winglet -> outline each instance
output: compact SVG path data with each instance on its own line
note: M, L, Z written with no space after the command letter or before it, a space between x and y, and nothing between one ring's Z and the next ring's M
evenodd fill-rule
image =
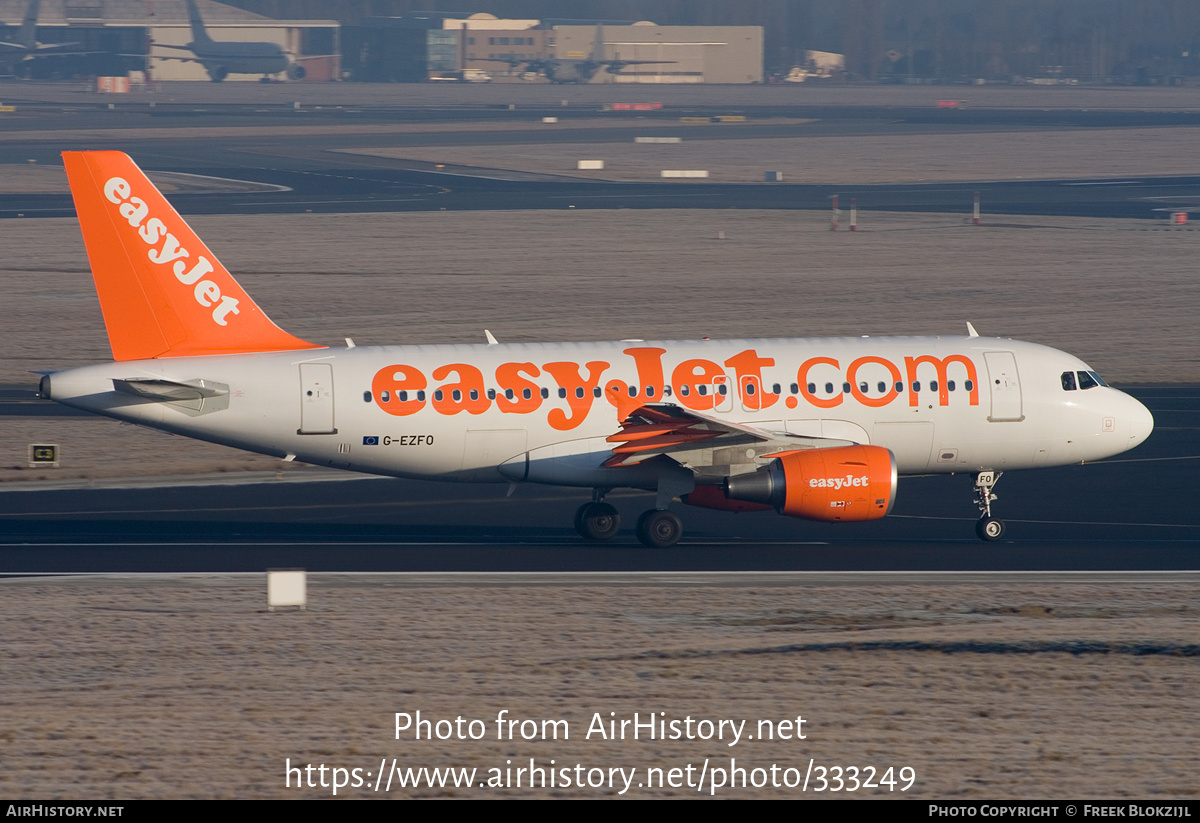
M967 321L966 323L969 337L979 337L979 335L971 323L972 322Z
M314 349L323 347L300 339L280 329L260 309L127 155L112 151L62 153L114 358L118 361L171 357Z

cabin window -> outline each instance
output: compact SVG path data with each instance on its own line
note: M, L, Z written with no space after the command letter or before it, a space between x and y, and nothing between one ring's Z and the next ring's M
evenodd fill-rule
M727 395L728 391L728 386L725 384L721 384L717 386L717 390L719 394L723 396Z
M434 395L434 399L438 401L443 400L444 396L444 392L440 389L435 391Z
M706 396L708 387L704 384L697 385L697 391L700 396Z
M408 402L408 393L406 390L402 390L397 393L397 397L400 402ZM384 403L388 401L388 393L384 391L383 396Z
M456 389L452 391L452 397L455 402L460 402L462 399L462 394L460 390Z
M558 395L560 399L567 397L567 392L565 388L560 387L558 390Z
M381 402L386 403L390 401L390 392L386 390L382 391L380 396Z
M531 389L525 387L522 391L522 398L528 400L532 398L532 394Z
M372 396L370 391L365 391L363 394L363 400L368 403L372 401Z
M887 384L883 381L879 381L877 385L877 390L882 394L887 391Z
M772 389L772 393L779 396L782 392L781 390L782 388L780 384L773 384Z
M974 387L973 381L969 380L965 380L964 386L967 391L973 391Z
M828 382L825 385L825 392L828 394L832 394L834 391L834 387L832 383Z
M663 389L663 396L668 397L672 396L672 387L669 385L665 385Z
M842 389L844 393L849 394L852 389L851 384L847 382L842 384Z
M513 400L515 395L513 389L509 388L505 390L505 397L509 400Z
M938 383L935 379L934 381L930 381L929 387L931 391L938 391Z
M417 401L422 402L426 401L426 392L423 390L417 390Z
M602 391L598 386L593 389L593 396L596 398L600 398L602 395Z
M919 393L921 390L921 385L919 381L914 381L912 384L912 393Z
M956 388L955 381L951 380L947 382L947 390L953 392Z
M865 393L869 391L869 384L866 381L860 382L859 387L860 392Z
M479 393L477 389L471 389L469 393L471 400L479 400Z
M645 390L645 394L647 398L653 398L655 394L655 390L653 386L648 386Z
M745 392L747 396L753 396L755 393L755 387L753 383L747 383L745 386Z
M488 388L487 392L487 396L489 400L494 400L496 396L496 392L495 389Z
M792 383L790 386L790 394L795 395L799 393L799 385L796 383ZM810 383L808 386L809 392L811 393L815 391L815 385Z
M584 396L584 389L581 387L577 387L575 392L578 399L582 399Z
M690 388L686 383L679 388L679 392L680 396L685 397L689 396L690 392Z
M628 388L628 395L631 397L636 397L638 394L638 387L631 384Z
M549 392L548 388L542 387L540 391L540 394L543 399L547 399L549 396Z

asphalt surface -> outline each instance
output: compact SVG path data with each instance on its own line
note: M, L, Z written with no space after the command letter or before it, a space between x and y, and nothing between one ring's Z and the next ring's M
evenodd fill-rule
M509 499L504 486L471 486L374 479L118 488L0 488L0 574L105 571L255 571L283 565L337 571L775 570L1200 569L1200 512L1187 501L1200 448L1200 387L1189 385L1132 387L1156 415L1156 434L1134 452L1101 464L1010 474L999 483L995 512L1010 525L1006 540L984 545L973 536L976 514L969 476L904 479L893 516L873 523L828 526L765 514L732 515L676 505L685 525L684 541L669 550L647 550L634 540L631 525L651 501L644 494L611 495L627 526L610 544L585 543L573 534L571 518L586 492L523 486ZM982 190L989 213L1162 218L1162 209L1200 201L1200 177L1144 178L843 187L794 184L711 184L607 183L468 168L434 169L428 164L331 154L330 147L626 140L676 126L678 116L739 113L728 108L650 114L634 129L455 131L455 122L485 120L507 125L542 115L537 109L374 107L293 110L280 106L113 105L42 106L29 102L21 118L0 121L0 163L60 163L61 150L112 148L134 153L144 168L227 177L287 186L283 192L171 195L183 214L562 208L732 208L827 209L831 194L857 198L861 209L966 212L974 190ZM903 134L1003 128L1077 128L1196 124L1197 112L978 111L849 107L791 108L745 110L755 117L815 118L811 125L693 125L697 137L791 136L797 134ZM447 128L429 134L131 139L126 129L286 124L336 125L398 122L443 123ZM0 217L72 216L70 195L4 195ZM30 398L27 387L0 386L0 416L77 414ZM3 132L66 127L95 131L85 137L65 132L52 142ZM553 108L546 115L596 117L595 109Z
M713 117L739 112L752 121L688 126L689 139L708 140L830 135L950 133L993 130L1074 129L1193 125L1200 123L1200 113L1187 111L987 110L811 106L732 108L727 106L640 112L637 125L549 131L525 124L551 114L565 123L578 118L628 119L630 112L597 112L594 107L476 107L435 109L399 106L302 108L254 105L114 104L112 111L99 104L40 106L33 101L17 107L22 117L0 120L0 164L61 164L60 151L114 149L132 154L144 169L210 175L286 186L288 192L176 194L170 200L182 214L232 214L513 209L680 208L828 209L832 194L857 198L860 208L883 211L967 212L979 190L990 214L1138 218L1162 220L1167 212L1200 204L1200 176L1108 178L950 184L812 185L793 183L606 182L469 167L434 168L433 164L334 154L329 149L358 147L486 145L579 142L628 143L633 137L678 134L680 116ZM443 125L428 133L337 134L260 136L140 137L130 130L298 126L352 127L395 124ZM0 218L72 216L75 212L68 194L9 194L0 203ZM52 140L22 137L21 131L64 129ZM461 130L456 124L494 122L496 130ZM767 117L812 120L800 123L754 123Z
M686 526L682 543L668 550L648 550L636 542L631 526L653 498L636 492L609 496L627 525L611 543L587 543L573 534L573 510L588 498L587 491L522 485L510 499L503 485L445 484L387 479L271 480L249 486L225 482L188 485L15 490L16 483L0 488L0 574L60 572L231 572L293 566L325 571L393 571L908 570L1179 570L1200 568L1200 510L1186 502L1200 455L1200 385L1126 386L1155 413L1156 431L1139 449L1103 463L1007 474L997 486L994 511L1009 523L1006 539L986 545L974 536L975 511L970 475L902 479L894 513L883 521L855 524L812 523L765 513L736 515L675 505Z

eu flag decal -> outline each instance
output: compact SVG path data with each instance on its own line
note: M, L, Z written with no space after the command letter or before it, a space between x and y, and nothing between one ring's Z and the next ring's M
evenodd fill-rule
M364 436L362 442L362 446L375 446L379 445L379 436Z

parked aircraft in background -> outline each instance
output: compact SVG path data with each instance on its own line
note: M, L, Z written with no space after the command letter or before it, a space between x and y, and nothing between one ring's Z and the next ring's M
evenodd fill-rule
M67 51L79 46L79 42L45 44L37 42L36 37L37 22L39 14L39 0L30 0L15 42L0 42L0 65L6 73L21 76L28 75L28 67L21 64L40 58L73 56L82 53Z
M553 84L585 84L590 82L601 68L608 74L620 74L625 67L640 65L673 63L677 61L647 60L621 60L619 55L612 59L605 59L603 48L603 26L597 26L596 39L589 57L583 58L485 59L489 62L502 62L507 64L514 70L523 67L523 72L543 75Z
M115 362L51 373L41 380L41 396L81 409L191 437L292 460L383 475L453 481L550 484L593 489L593 500L578 509L574 526L585 538L606 539L618 532L620 516L603 498L615 487L654 491L656 503L638 519L637 535L646 546L669 547L682 536L682 521L669 509L676 497L686 504L731 511L768 510L820 522L881 519L892 509L899 476L960 472L974 475L981 539L1001 538L1005 524L992 514L993 488L1001 472L1098 460L1134 448L1150 434L1154 419L1139 401L1108 386L1078 357L1043 346L970 334L962 337L888 337L513 344L445 345L331 348L298 339L273 324L131 160L120 152L65 152L64 159Z
M269 81L271 75L285 72L290 79L302 79L305 75L304 67L292 62L278 44L270 42L250 42L214 41L208 35L196 4L195 0L186 0L193 40L185 46L154 43L156 47L191 51L194 57L159 57L159 59L187 61L202 64L213 82L221 82L230 74L261 74L263 82Z

